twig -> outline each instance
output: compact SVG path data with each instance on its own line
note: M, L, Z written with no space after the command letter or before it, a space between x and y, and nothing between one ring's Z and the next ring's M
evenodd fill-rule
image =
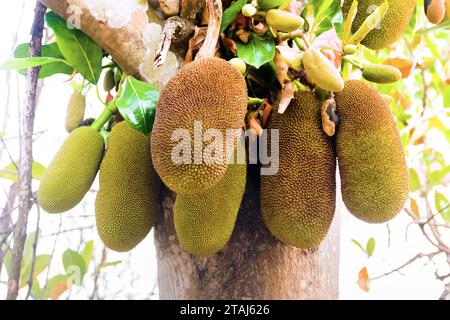
M38 80L39 68L32 68L27 70L27 81L25 99L23 107L20 147L19 176L19 208L18 217L14 234L14 243L11 262L11 269L8 282L7 300L16 300L18 295L21 264L26 236L26 230L29 212L32 206L32 184L32 164L33 160L32 153L32 138L34 123L36 100L36 93ZM34 19L31 34L32 34L29 51L29 57L35 57L40 56L42 45L44 22L44 18L46 7L39 2L36 2Z
M39 236L40 218L40 208L35 198L35 202L37 211L37 217L36 228L35 237L33 245L32 258L31 260L30 273L28 281L28 291L26 295L25 300L28 300L32 290L36 260L36 256L38 243Z
M417 260L422 258L427 257L431 259L435 256L441 253L443 253L439 251L428 254L420 253L415 256L406 262L402 265L388 272L387 272L375 277L371 277L371 280L377 280L387 276L393 273L401 271L404 268L411 264Z
M58 232L53 244L52 252L51 252L49 260L49 264L47 270L45 284L42 290L42 292L45 292L47 288L50 274L51 264L54 254L55 254L57 242L59 237L59 233L61 229L62 225L62 215L60 215L60 222L58 228Z
M41 236L41 238L45 238L53 236L58 236L61 234L69 233L72 232L85 230L90 229L92 229L96 226L92 225L91 226L75 227L77 228L68 229L52 233L46 234Z
M107 256L107 251L105 245L103 248L100 262L98 266L95 270L94 279L94 287L91 295L90 300L92 300L96 299L98 292L98 279L100 275L101 270L101 266L106 262Z

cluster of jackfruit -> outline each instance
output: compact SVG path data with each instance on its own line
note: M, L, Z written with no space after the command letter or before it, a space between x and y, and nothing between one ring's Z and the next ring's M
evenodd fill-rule
M284 114L273 113L267 129L279 129L279 172L273 176L263 176L261 183L261 207L264 220L272 234L281 241L296 247L305 249L317 246L325 237L332 222L335 208L336 157L339 164L339 171L341 178L341 190L344 202L349 211L358 218L369 223L382 223L394 218L402 209L409 191L409 179L403 148L395 121L386 103L380 94L369 86L358 80L345 82L345 89L335 95L336 111L340 121L335 138L328 137L322 130L321 115L321 103L312 92L302 92L298 93Z
M91 127L87 126L80 127L72 131L61 147L42 177L38 193L38 200L41 207L49 213L63 213L75 207L83 198L90 189L98 172L100 177L100 186L96 201L96 210L97 230L100 237L107 247L116 251L128 251L135 247L150 231L154 223L159 185L156 174L152 168L151 162L150 139L142 133L128 126L124 121L114 126L108 138L108 147L104 157L105 142L101 134Z
M233 231L246 184L246 164L234 163L233 151L241 149L238 135L234 136L229 145L223 143L216 152L222 155L218 159L204 152L211 141L204 141L203 136L211 129L219 131L222 137L227 136L227 130L234 129L239 133L243 127L248 101L246 82L240 71L227 61L217 58L204 58L186 65L170 80L161 93L152 134L152 157L155 168L165 185L177 194L174 210L174 223L178 239L185 250L200 256L212 255L222 249L227 243ZM173 133L176 128L185 130L184 142L189 146L193 143L194 149L188 148L186 162L176 163L172 157L172 152L180 142L173 139ZM200 144L200 155L195 148L196 142Z
M118 123L110 131L106 153L103 136L91 127L80 127L73 130L42 177L38 196L40 205L48 212L57 213L69 210L78 204L91 187L98 170L100 186L96 201L96 219L99 236L107 247L119 252L131 250L145 238L155 222L159 183L157 173L166 185L177 194L174 209L174 226L180 244L186 251L199 256L212 255L223 249L232 235L245 190L247 171L246 163L234 163L238 154L246 154L245 146L238 142L238 136L234 136L230 145L222 145L216 152L224 155L219 161L210 154L205 153L210 141L204 141L204 134L211 129L219 130L224 138L230 129L241 130L247 111L247 87L243 76L232 64L217 58L207 58L188 64L180 70L161 92L151 139L124 122ZM332 223L335 210L337 159L342 183L341 189L344 202L351 213L360 219L372 223L381 223L393 218L402 209L408 193L408 172L401 142L395 122L383 97L371 87L360 81L346 81L334 96L335 108L325 109L322 101L311 91L298 91L284 114L273 111L268 122L269 135L274 128L279 130L279 152L278 173L261 177L261 211L263 220L271 233L282 242L303 249L315 247L325 238ZM379 66L368 66L363 72L364 77L388 82L399 78L395 70L388 70ZM182 146L190 145L183 163L174 163L174 153L181 141L174 141L175 129L181 129ZM333 138L323 130L324 113L336 120L336 133ZM200 136L200 159L194 148ZM319 59L311 53L311 60Z

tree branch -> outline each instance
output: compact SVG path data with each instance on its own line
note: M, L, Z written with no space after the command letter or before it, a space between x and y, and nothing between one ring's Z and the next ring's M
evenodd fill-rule
M113 60L118 64L125 73L139 77L139 65L142 63L146 50L143 40L143 33L148 21L147 15L143 12L136 12L131 21L125 27L118 29L111 28L106 24L96 19L85 9L80 18L80 24L81 30L89 36L112 56ZM65 0L38 0L64 19L68 19L71 15L68 2Z
M11 263L11 269L8 284L7 300L16 300L18 295L21 264L26 236L26 231L28 219L28 215L32 206L32 166L33 158L32 154L33 134L38 76L40 68L30 68L27 72L27 80L25 98L22 115L22 124L20 142L19 181L19 208L18 217L13 236L14 240ZM35 8L35 16L31 32L32 36L30 41L29 56L34 57L40 56L42 45L42 41L44 24L45 6L37 2Z

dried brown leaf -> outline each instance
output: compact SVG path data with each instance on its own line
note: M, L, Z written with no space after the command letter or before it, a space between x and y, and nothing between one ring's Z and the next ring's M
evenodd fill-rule
M293 83L289 82L284 85L284 86L281 92L280 102L279 104L278 113L283 114L286 110L290 103L294 97L294 90Z
M358 278L358 284L361 289L366 292L369 292L370 288L370 280L366 266L359 271Z

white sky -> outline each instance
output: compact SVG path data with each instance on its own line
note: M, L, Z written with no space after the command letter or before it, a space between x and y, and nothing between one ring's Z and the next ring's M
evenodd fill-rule
M340 286L340 297L346 299L437 299L443 290L443 286L434 276L435 265L425 264L425 258L405 269L402 274L397 273L372 283L369 293L363 292L356 284L357 276L360 269L367 265L370 277L382 274L402 264L421 251L430 252L434 250L424 240L417 227L410 226L406 242L405 235L406 227L411 221L406 214L402 214L389 224L391 232L390 246L388 246L388 230L386 225L370 225L356 220L346 211L343 218L341 245ZM44 132L36 141L34 148L35 160L47 165L66 136L64 129L65 108L71 89L66 76L57 76L46 80L37 111L35 132ZM120 290L119 297L126 298L130 295L136 298L147 298L155 283L156 271L155 251L153 245L152 234L129 255L109 252L107 261L127 260L130 264L105 269L104 274L108 284L108 290ZM24 78L13 73L8 84L11 86L11 98L8 118L3 118L7 92L6 73L0 71L0 133L4 122L7 124L7 139L18 135L18 102L22 102L22 95L24 88ZM0 63L7 59L11 52L13 38L19 19L23 1L7 1L0 13ZM63 216L63 230L83 226L91 226L95 224L94 213L94 194L88 194L85 203ZM61 251L69 247L76 249L80 242L79 233L73 233L59 238L55 261L52 265L52 274L62 270L60 259ZM33 13L34 1L27 0L21 26L18 33L18 43L28 42ZM60 217L49 215L43 212L41 219L41 229L43 235L57 232ZM364 244L371 236L376 239L375 256L368 260L361 250L352 243L350 239L356 239ZM39 243L38 254L51 253L54 239L46 237ZM87 240L94 239L96 252L101 251L100 241L93 231L85 231L82 236ZM94 116L100 108L94 97L90 95L88 111L88 117ZM10 182L0 179L0 207L3 207L5 196L3 190L8 190ZM18 149L17 140L8 140L8 148L14 159L18 158ZM442 273L449 272L448 265L444 259L437 264ZM36 210L33 210L30 217L30 232L35 228ZM0 169L10 162L4 151L0 160ZM74 292L73 297L85 298L86 294L82 292ZM0 284L0 298L5 295L5 286ZM87 279L86 286L91 291L92 279ZM133 276L139 276L139 281L131 283ZM91 217L74 219L79 215L90 215ZM1 281L6 280L3 272Z

